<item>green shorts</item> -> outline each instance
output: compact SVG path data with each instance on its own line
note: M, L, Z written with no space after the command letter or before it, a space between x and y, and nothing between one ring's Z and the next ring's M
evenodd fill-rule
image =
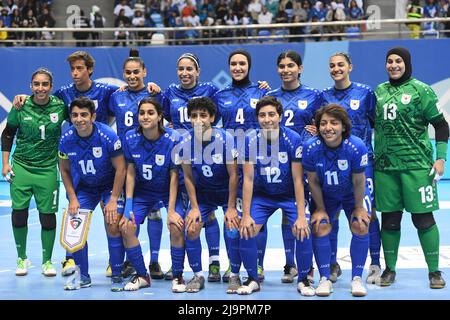
M434 211L439 209L439 204L437 192L436 183L432 183L434 175L429 176L430 169L416 169L418 170L400 171L379 171L375 170L375 198L377 211L386 212L392 212L399 211L403 212L404 208L407 212L416 213L425 213Z
M16 162L13 162L12 169L15 175L10 186L10 192L12 203L12 208L17 210L20 209L28 208L33 194L37 205L37 208L40 213L54 213L58 211L59 195L58 171L57 166L45 167L44 168L25 166Z

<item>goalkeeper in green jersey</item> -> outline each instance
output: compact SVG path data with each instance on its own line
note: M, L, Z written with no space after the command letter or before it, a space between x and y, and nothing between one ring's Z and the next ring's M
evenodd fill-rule
M59 189L57 165L57 154L62 122L67 118L67 109L63 101L50 95L52 88L52 73L46 69L41 68L32 74L31 87L33 95L27 98L20 112L12 108L7 119L7 124L1 135L2 159L2 175L10 184L10 193L12 201L12 225L18 256L16 275L23 276L27 274L31 262L27 259L26 244L28 229L27 224L30 199L34 196L39 214L39 218L41 225L42 257L42 273L46 276L56 276L56 271L51 261L56 232L56 213L58 209ZM13 142L17 132L16 146L11 165L9 160Z
M376 207L382 214L382 227L381 234L386 266L380 280L380 286L390 286L395 280L395 270L400 239L400 227L403 209L411 213L413 223L416 228L428 267L430 287L436 289L445 287L445 282L438 269L439 255L439 232L432 212L439 209L436 183L443 176L450 128L438 106L438 100L431 87L412 77L412 69L410 53L406 48L397 47L389 50L386 56L386 70L390 80L379 85L376 90L377 103L376 108L375 131L375 185L379 186L375 189ZM428 134L429 123L436 129L436 160L433 159L433 149Z

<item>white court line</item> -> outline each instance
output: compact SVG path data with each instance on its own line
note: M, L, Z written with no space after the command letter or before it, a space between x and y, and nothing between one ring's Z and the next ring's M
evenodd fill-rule
M0 270L0 273L9 272L13 271L11 270Z

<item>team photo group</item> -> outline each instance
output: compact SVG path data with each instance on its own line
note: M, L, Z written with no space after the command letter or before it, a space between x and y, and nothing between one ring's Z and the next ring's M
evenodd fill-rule
M343 273L337 260L338 232L350 233L351 278L346 279L351 296L362 297L368 294L366 283L388 288L396 281L407 281L396 276L403 212L411 219L418 235L428 269L429 288L442 289L446 284L439 269L439 230L432 213L439 210L437 184L444 174L449 134L449 127L432 88L414 77L411 52L403 47L392 47L385 55L386 81L373 89L365 84L351 81L352 61L349 54L340 51L329 57L329 73L335 85L325 89L308 87L301 82L303 67L301 55L293 50L282 51L274 62L282 85L274 89L264 79L250 80L252 56L242 48L229 53L228 65L232 83L220 91L212 82L200 82L201 64L195 53L183 53L173 64L178 80L165 89L147 80L147 68L137 49L131 49L123 64L124 87L92 81L95 59L87 51L76 51L66 57L73 83L54 89L52 70L41 67L30 76L31 96L18 91L1 136L3 178L9 183L12 206L11 222L17 253L16 276L27 276L31 264L26 250L30 204L34 197L41 227L42 275L52 278L58 274L52 259L56 236L65 231L82 226L76 247L64 246L67 251L60 272L65 277L79 276L78 281L66 282L64 291L91 287L88 257L88 228L91 214L98 205L103 213L109 258L105 263L106 275L111 278L111 292L132 291L151 286L151 279L170 280L168 289L175 293L206 291L205 282L225 282L227 294L248 295L264 289L264 261L268 235L267 221L276 212L274 219L280 219L285 258L284 270L280 270L281 283L295 283L299 295L325 297L333 294L333 285ZM169 230L171 268L164 273L158 261L164 227ZM139 238L145 219L150 248L150 264L146 265ZM229 268L222 273L219 257L221 239L225 244ZM202 229L208 246L209 264L205 273L202 263ZM63 183L68 203L67 209L59 206L60 179ZM348 226L338 225L341 211L347 218ZM429 138L428 129L431 124L435 131L435 143ZM223 210L223 226L218 221L219 208ZM184 271L192 271L192 278L184 279ZM185 270L185 258L188 263L191 270Z

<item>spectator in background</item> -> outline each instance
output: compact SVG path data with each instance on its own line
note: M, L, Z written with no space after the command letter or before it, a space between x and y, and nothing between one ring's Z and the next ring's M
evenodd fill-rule
M270 24L272 23L273 15L268 9L266 6L263 6L261 13L258 16L258 24Z
M195 45L199 43L194 39L197 39L199 37L199 33L196 29L185 30L185 36L187 40L187 41L182 44L186 44ZM185 22L186 27L190 27L192 28L193 26L187 19Z
M119 12L119 14L116 19L114 23L114 27L119 27L121 21L123 23L123 27L129 27L131 23L130 19L125 15L125 9L121 9Z
M210 12L214 12L214 7L210 0L203 0L203 2L200 8L201 11L206 10L206 17Z
M413 20L423 18L423 9L421 5L420 4L420 0L412 0L410 4L408 5L407 10L407 19ZM409 22L407 25L411 32L411 38L415 39L419 39L420 37L421 24L420 23Z
M131 23L133 27L137 28L141 28L145 27L145 18L142 11L140 9L136 9L135 12L134 16ZM145 44L139 40L143 40L146 36L146 32L140 31L138 31L134 33L135 40L136 38L138 41L136 44L140 46Z
M288 17L288 20L291 21L293 17L294 13L293 6L294 8L293 1L291 0L282 0L280 3L283 7Z
M36 40L37 38L37 33L33 31L28 32L28 31L24 33L24 40ZM31 19L24 19L23 21L23 25L21 25L25 28L32 28L37 27L37 23L33 25L33 20ZM27 41L29 42L25 42L25 46L34 46L36 45L35 42L31 41ZM31 24L30 22L31 20Z
M35 2L33 1L27 1L25 5L22 7L21 12L23 19L26 19L28 15L29 10L32 10L33 12L33 16L36 17L37 15L37 7Z
M49 30L43 31L41 33L40 39L44 41L54 40L55 38L55 32L50 29ZM41 42L40 46L53 46L56 44L53 42ZM48 21L49 20L45 20L44 23L43 28L49 28Z
M8 39L8 32L3 29L5 29L4 20L1 20L0 18L0 45L4 45L9 46L8 43L4 42L4 41Z
M327 12L326 19L326 21L345 21L346 19L346 15L344 10L345 8L343 4L341 3L337 4L335 1L331 1L330 8ZM344 29L344 26L340 25L337 25L333 26L328 26L327 29L329 33L343 33ZM342 37L338 35L339 36L331 36L327 39L330 41L335 39L341 41Z
M317 1L315 4L313 9L312 10L312 17L316 17L318 22L323 22L326 20L327 12L328 10L325 8L323 3L321 2L323 1Z
M271 12L273 17L275 17L277 14L278 10L279 0L266 0L265 5L270 12Z
M150 14L157 13L161 13L161 1L159 0L151 0L149 5L147 2L147 7Z
M192 11L194 11L196 9L194 5L193 5L191 0L187 0L186 3L186 7L185 5L181 12L181 17L183 18L185 25L186 23L185 19L190 16L191 16Z
M127 46L129 38L129 32L122 29L125 27L125 26L123 21L119 21L118 28L119 29L114 32L115 40L121 40L119 41L114 43L114 46L118 46L121 43L123 47Z
M22 27L23 23L23 19L18 8L17 8L12 11L11 18L11 28L17 28ZM9 39L15 40L18 41L22 40L23 36L23 32L10 32L9 35ZM19 44L18 42L14 42L13 45L15 46Z
M212 39L216 37L216 30L202 30L201 32L202 38L209 39L203 41L203 44L212 44L213 42L213 40ZM208 16L203 20L202 26L209 27L209 26L213 26L215 21L212 17Z
M433 18L438 17L438 6L435 0L427 0L425 1L426 5L424 7L424 18ZM424 29L429 30L434 30L437 28L437 24L434 22L426 22L424 28Z
M450 38L450 22L445 22L447 23L443 24L444 34L447 38ZM450 18L450 6L447 2L447 8L444 16L442 17L446 17Z
M312 35L318 35L323 33L323 27L321 26L311 26L310 31L309 33ZM318 17L313 15L312 18L311 22L319 22ZM319 42L321 39L321 37L311 37L311 39L317 42Z
M47 27L49 28L53 28L55 25L55 20L51 14L50 10L47 8L43 8L41 12L41 14L37 19L37 20L39 27L44 27L45 23L46 21L47 23Z
M225 0L219 0L219 1L215 8L216 18L217 19L221 19L219 20L223 21L225 15L227 14L228 10L228 6ZM217 23L217 20L216 21Z
M133 8L134 12L138 11L138 10L142 12L143 15L145 15L146 11L146 5L145 5L143 0L136 0L136 2L134 4Z
M90 23L91 27L96 28L104 28L105 26L106 20L102 15L100 12L100 8L98 6L94 5L92 7L92 11L90 14ZM92 41L92 46L102 46L101 38L100 36L102 32L92 32L91 35L93 42Z
M275 23L287 23L289 19L288 16L288 14L286 13L284 8L282 4L280 2L280 4L278 7L278 12L276 16L275 17Z
M124 15L130 19L134 16L134 11L128 5L128 1L126 0L121 0L119 4L116 5L113 12L116 17L120 15L121 10L124 10Z
M289 35L304 35L305 33L305 27L299 26L295 26L297 27L290 27L289 30ZM304 38L302 37L290 37L289 40L289 42L304 42ZM301 20L302 18L302 16L298 15L294 15L292 22L293 23L306 22Z
M243 0L234 0L231 7L238 19L241 19L246 11L246 5L241 1Z
M196 10L193 10L190 16L186 18L189 23L194 27L197 27L201 25L200 20L200 18L197 13Z
M363 16L363 12L362 11L358 6L355 0L351 0L349 4L349 9L348 11L350 20L361 20Z
M9 9L9 14L12 14L15 9L18 9L18 7L15 0L8 0L6 5Z
M239 21L239 20L235 12L230 8L224 18L224 24L228 26L234 26L238 25ZM229 29L228 31L227 29L226 37L233 37L235 33L236 29Z
M1 10L0 20L4 21L3 22L3 27L10 27L11 25L11 16L9 14L9 8L7 7L2 7Z
M260 0L251 0L251 1L248 6L248 12L250 13L252 20L256 23L258 19L258 15L261 13L262 9L262 5Z
M355 0L356 3L358 7L359 8L363 11L364 9L364 5L363 0ZM348 5L349 8L350 6L350 2L352 1L347 1Z
M89 32L73 32L73 37L77 40L76 42L76 46L79 47L86 47L87 45L87 41L86 41L89 37ZM85 15L84 10L80 10L80 15L77 20L76 24L76 28L89 28L90 24L89 20Z

